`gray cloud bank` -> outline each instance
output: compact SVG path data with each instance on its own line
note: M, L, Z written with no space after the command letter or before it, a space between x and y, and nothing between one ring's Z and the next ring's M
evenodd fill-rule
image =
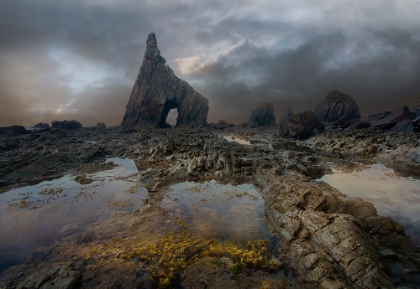
M420 5L418 1L327 1L203 1L178 1L86 0L64 1L42 0L2 0L0 4L0 125L22 124L29 126L41 121L76 119L86 126L102 121L109 125L120 124L138 69L141 64L147 36L150 32L156 32L161 53L178 76L186 80L210 101L209 123L221 119L237 123L247 119L254 107L268 100L275 105L277 116L284 107L290 105L294 111L311 109L332 89L339 89L353 96L359 104L363 115L392 109L406 102L414 102L420 95Z

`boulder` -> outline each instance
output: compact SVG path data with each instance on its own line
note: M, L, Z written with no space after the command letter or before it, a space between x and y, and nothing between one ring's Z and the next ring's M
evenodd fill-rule
M15 126L1 127L0 128L0 134L25 134L27 133L27 129L26 131L25 127L17 125L13 125Z
M276 124L276 119L274 113L274 106L270 103L264 103L255 109L252 113L249 119L248 124L249 127L266 126L271 126Z
M69 121L66 120L62 121L52 121L52 128L65 129L72 130L79 129L83 128L82 124L79 122L75 120L71 120Z
M34 129L46 129L50 128L50 125L47 123L43 123L41 122L33 126Z
M289 137L302 139L308 137L317 129L322 129L323 125L319 121L312 111L306 111L299 113L295 114L282 121L280 125L280 135L284 137Z
M374 124L374 127L384 130L388 130L392 128L401 122L411 121L415 118L415 114L406 106L405 105L401 107L400 107L393 111L385 117Z
M314 111L314 113L320 122L324 123L335 122L341 119L348 121L360 118L359 108L356 102L352 97L337 90L331 90L327 95L325 99L318 104Z
M105 123L101 122L99 123L97 123L95 128L98 130L106 130L106 126Z
M196 91L186 82L176 77L173 71L166 64L166 60L161 56L158 48L155 34L151 33L148 37L147 42L147 47L144 56L143 62L132 90L121 125L124 128L135 127L139 125L147 124L162 127L167 127L166 120L168 114L171 109L177 109L178 115L176 122L176 126L188 126L193 127L207 124L207 116L209 108L207 99Z

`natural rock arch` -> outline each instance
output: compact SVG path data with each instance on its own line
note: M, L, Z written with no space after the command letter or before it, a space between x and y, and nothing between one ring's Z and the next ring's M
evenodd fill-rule
M129 99L121 126L126 127L133 127L144 124L152 124L161 127L168 127L166 120L168 114L171 109L177 109L178 115L176 122L176 126L188 126L193 127L207 124L207 116L209 108L207 99L196 91L186 82L176 77L173 71L166 65L166 61L160 54L157 44L155 34L151 33L148 37L144 59Z

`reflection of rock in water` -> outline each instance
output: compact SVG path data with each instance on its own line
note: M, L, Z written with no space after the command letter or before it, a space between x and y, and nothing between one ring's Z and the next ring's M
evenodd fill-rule
M191 230L196 230L201 234L205 231L216 236L227 240L242 241L271 238L272 237L265 222L264 211L261 197L253 186L249 185L243 185L235 187L231 185L219 185L214 182L206 182L202 184L197 183L193 185L187 182L178 184L169 189L163 202L164 208L173 208L176 203L176 208L183 212L187 215L189 219L185 221L191 226Z
M323 176L320 180L324 181L335 187L345 194L349 197L353 197L362 198L373 203L378 211L379 215L389 216L398 222L407 229L407 233L411 236L416 244L420 245L417 237L420 233L420 227L413 224L419 224L418 216L420 216L420 194L419 196L420 180L415 179L400 177L394 174L394 171L379 164L376 164L365 167L360 167L356 170L348 169L348 171L336 171L332 174Z

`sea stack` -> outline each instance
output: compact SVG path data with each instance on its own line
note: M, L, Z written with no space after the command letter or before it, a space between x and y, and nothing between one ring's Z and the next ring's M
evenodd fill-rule
M178 78L166 63L166 60L161 56L158 48L155 34L151 33L148 37L147 42L147 47L144 56L143 62L132 90L121 125L124 128L137 126L146 124L161 127L171 127L166 122L167 115L171 109L177 109L178 114L176 122L176 126L182 126L195 127L207 124L207 116L209 108L207 99L196 91L186 82Z
M269 126L275 125L276 123L276 119L274 113L274 106L270 103L263 103L263 104L257 107L252 113L249 119L248 123L248 127Z
M360 118L359 108L355 100L349 95L337 90L331 90L327 95L325 99L318 104L314 111L314 113L321 123L328 123L335 122L339 120L344 121L349 121Z

